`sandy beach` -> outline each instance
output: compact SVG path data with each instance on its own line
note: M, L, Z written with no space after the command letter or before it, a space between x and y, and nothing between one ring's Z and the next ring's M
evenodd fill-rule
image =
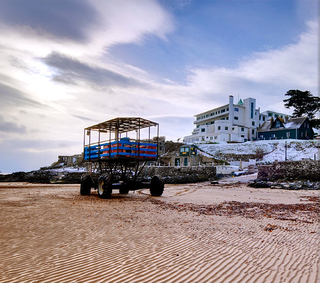
M99 199L95 191L89 196L79 196L79 185L71 185L12 183L0 183L1 220L0 259L0 282L168 282L229 282L258 283L269 282L314 283L319 282L319 191L291 191L249 188L240 178L212 185L208 182L194 184L166 185L163 197L150 197L148 190L133 191L126 195L121 195L114 191L112 198L107 200Z

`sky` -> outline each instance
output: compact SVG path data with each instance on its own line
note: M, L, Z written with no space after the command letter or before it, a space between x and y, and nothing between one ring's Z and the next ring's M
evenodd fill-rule
M319 96L319 1L315 0L86 0L0 0L0 171L4 173L35 170L57 161L59 155L71 155L81 153L83 149L83 128L117 117L141 117L160 123L160 135L169 140L175 141L191 134L193 127L194 115L228 103L228 95L234 95L235 99L253 97L262 111L270 110L291 114L293 110L284 108L285 93L291 89L309 90L314 96Z

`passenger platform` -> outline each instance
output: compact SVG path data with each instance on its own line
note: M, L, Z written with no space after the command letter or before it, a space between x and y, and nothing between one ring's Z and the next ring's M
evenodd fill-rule
M84 147L84 160L89 161L108 159L112 159L120 157L125 158L132 158L142 160L148 160L152 161L157 159L157 143L151 143L131 141L129 138L122 138L118 141L114 141L110 143L108 142L103 142L99 144Z

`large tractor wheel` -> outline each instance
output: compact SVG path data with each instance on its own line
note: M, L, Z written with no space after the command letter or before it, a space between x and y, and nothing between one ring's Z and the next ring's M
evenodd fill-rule
M80 194L83 195L90 195L91 191L92 183L92 179L90 175L86 175L81 178L80 189Z
M162 180L157 176L153 176L151 180L150 190L151 196L161 196L163 194L164 188L164 184L163 180Z
M98 187L98 195L100 198L107 199L111 197L112 191L112 175L107 175L109 176L102 176L99 178Z

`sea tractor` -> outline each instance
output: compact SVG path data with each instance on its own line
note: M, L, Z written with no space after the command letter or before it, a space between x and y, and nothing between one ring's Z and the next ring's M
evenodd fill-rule
M126 194L130 191L146 188L149 188L151 196L161 196L164 190L164 184L161 178L157 176L148 177L146 174L148 168L152 163L156 163L159 155L159 124L143 118L135 117L128 118L117 118L110 120L88 127L84 129L84 160L87 164L87 173L81 178L80 195L89 195L92 188L96 189L100 198L110 198L113 190L119 190L120 194ZM156 132L156 136L151 139L151 132Z

